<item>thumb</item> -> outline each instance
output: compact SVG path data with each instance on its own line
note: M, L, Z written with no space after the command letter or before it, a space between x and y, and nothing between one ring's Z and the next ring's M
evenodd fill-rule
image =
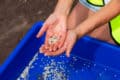
M72 50L74 44L72 43L67 46L66 55L68 57L70 57L70 53Z
M72 50L72 49L74 46L76 40L74 40L68 44L66 51L66 56L69 57L70 57L70 53Z
M39 38L43 35L46 30L47 30L48 26L49 25L45 24L43 26L38 33L36 37Z

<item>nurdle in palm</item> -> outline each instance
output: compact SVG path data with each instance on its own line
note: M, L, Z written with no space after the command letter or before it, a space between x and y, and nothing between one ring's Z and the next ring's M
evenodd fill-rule
M55 44L58 40L58 37L57 36L52 36L51 39L50 37L48 42L51 46L51 44Z

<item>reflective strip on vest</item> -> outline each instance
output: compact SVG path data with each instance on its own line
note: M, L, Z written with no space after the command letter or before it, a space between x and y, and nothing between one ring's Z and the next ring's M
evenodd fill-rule
M110 24L112 32L112 36L119 45L120 43L120 15L116 17L110 21Z
M95 6L104 6L105 4L104 5L104 0L87 0L88 2L89 3Z
M110 20L111 34L113 39L116 43L120 45L120 15L118 15L118 16L114 18L111 20ZM94 6L104 6L105 4L104 5L104 0L87 0L89 4L92 4Z

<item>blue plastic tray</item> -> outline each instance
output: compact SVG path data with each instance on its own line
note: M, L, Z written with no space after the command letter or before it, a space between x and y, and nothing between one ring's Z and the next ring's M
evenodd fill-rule
M39 48L44 41L44 37L46 36L43 36L39 39L36 38L36 35L41 27L43 23L44 22L38 22L34 24L30 30L25 36L14 50L9 56L6 60L0 67L0 80L17 80L19 76L19 79L21 80L25 80L23 79L22 79L21 75L24 71L24 69L28 66L30 66L29 71L29 77L27 73L27 80L45 80L45 76L46 78L46 80L120 80L120 48L117 46L106 43L86 36L77 41L71 53L71 57L69 58L66 57L65 54L59 55L61 56L51 57L47 57L42 54L38 53ZM47 67L51 70L53 71L51 73L46 75L48 69L44 68ZM36 57L34 61L30 63L30 61L34 58L32 57ZM55 77L56 77L56 79L52 78Z

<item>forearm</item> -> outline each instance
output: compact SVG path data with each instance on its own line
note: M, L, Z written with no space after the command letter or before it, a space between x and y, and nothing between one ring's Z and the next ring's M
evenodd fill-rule
M98 27L102 25L103 25L108 22L113 18L119 14L120 14L120 4L119 6L120 0L112 0L109 4L104 7L99 11L95 13L95 14L84 21L84 22L77 26L77 28L75 28L75 30L79 36L80 37L84 35Z
M68 15L72 6L73 2L75 1L73 0L58 0L57 6L56 7L54 11L55 13L60 14Z

